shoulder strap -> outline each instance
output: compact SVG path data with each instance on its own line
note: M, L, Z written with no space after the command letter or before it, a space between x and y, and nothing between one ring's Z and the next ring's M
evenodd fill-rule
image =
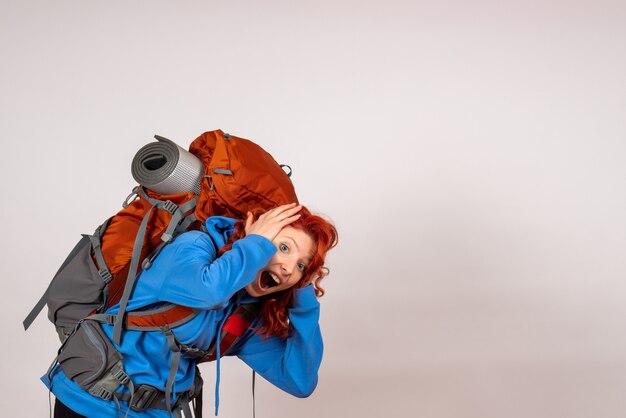
M126 308L134 287L135 282L138 275L137 273L140 261L141 252L148 223L151 213L154 208L165 210L173 215L166 230L162 235L161 238L164 243L168 243L172 239L177 227L183 218L184 214L188 211L194 208L197 202L197 197L190 200L179 207L174 203L168 200L164 201L152 198L146 193L143 187L137 187L136 191L140 196L148 201L152 206L144 216L136 235L132 253L128 275L120 302L120 306L116 317L112 339L116 344L120 344L123 324Z

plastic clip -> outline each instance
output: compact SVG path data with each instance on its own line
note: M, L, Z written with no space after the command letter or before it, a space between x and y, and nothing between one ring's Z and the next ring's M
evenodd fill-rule
M131 409L137 412L141 412L145 411L149 408L156 397L158 393L157 389L151 386L145 385L140 385L136 390L129 403Z
M113 377L117 380L123 385L127 384L128 383L130 379L128 375L124 371L120 366L119 368L113 372L112 373Z
M111 400L113 395L112 391L109 390L101 386L97 385L93 386L89 391L89 393L95 396L105 400Z
M103 268L99 270L99 274L103 280L105 284L108 284L113 278L112 274L110 272L107 268Z
M160 208L165 210L171 214L173 214L178 210L178 206L176 204L169 200L166 200L160 207Z

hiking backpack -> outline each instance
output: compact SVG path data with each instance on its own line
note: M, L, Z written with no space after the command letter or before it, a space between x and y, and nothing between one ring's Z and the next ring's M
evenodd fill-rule
M256 319L260 311L258 304L240 305L225 320L217 337L208 348L187 347L177 342L171 330L193 319L199 311L184 306L166 304L155 309L125 312L138 276L143 269L148 269L163 247L185 230L202 229L207 217L220 215L241 219L248 211L259 208L267 210L282 204L298 202L290 177L291 169L287 173L266 151L251 141L215 130L203 133L191 143L189 150L201 163L190 162L199 170L198 184L189 185L186 192L169 193L172 177L158 183L161 193L147 188L140 183L126 199L121 210L98 227L93 234L83 236L60 267L44 294L22 324L26 330L47 303L49 320L54 323L62 345L47 374L48 379L55 364L59 363L65 374L90 394L106 400L127 401L131 410L142 411L151 408L184 411L186 416L190 416L188 401L195 398L196 417L202 413L201 378L198 371L191 391L177 394L177 405L171 404L174 379L181 353L191 356L198 363L215 360L226 354ZM120 345L123 329L149 331L159 330L165 334L172 353L170 372L164 392L147 385L135 386L124 370L121 356L96 322L114 325L112 341ZM147 150L144 167L148 172L172 163L161 155ZM159 142L188 153L166 138L155 136ZM121 305L116 316L104 312L117 303ZM195 159L185 156L174 162L184 165ZM130 389L130 393L116 390L123 385Z

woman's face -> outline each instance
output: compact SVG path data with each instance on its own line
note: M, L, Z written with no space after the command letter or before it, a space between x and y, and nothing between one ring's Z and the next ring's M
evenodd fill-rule
M272 241L278 250L271 259L266 267L259 271L254 281L245 287L246 291L252 296L259 297L280 291L291 287L298 283L312 258L314 247L313 239L305 231L288 226L285 226Z

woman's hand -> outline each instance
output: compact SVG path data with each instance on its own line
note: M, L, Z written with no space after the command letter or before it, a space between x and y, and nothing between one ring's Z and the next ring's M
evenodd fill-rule
M295 221L302 215L297 213L301 210L302 206L295 203L291 203L289 204L283 205L270 210L259 216L257 220L253 222L253 217L251 213L248 213L245 226L246 235L255 234L263 236L273 242L273 240L283 227L288 225Z

